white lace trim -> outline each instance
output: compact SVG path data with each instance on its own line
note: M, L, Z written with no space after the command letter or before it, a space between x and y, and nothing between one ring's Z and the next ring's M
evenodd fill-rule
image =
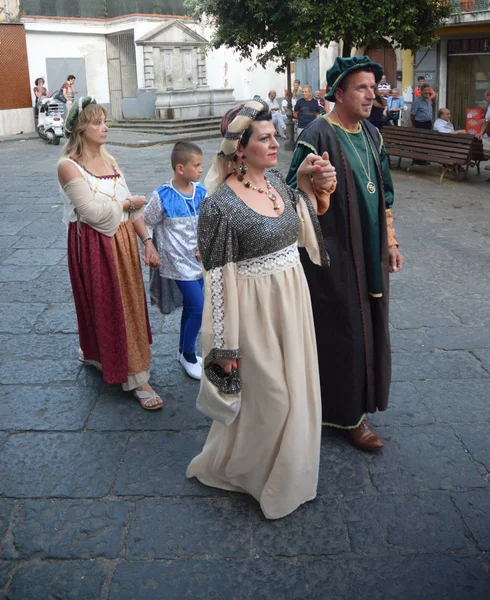
M215 268L210 271L211 291L212 316L213 322L213 326L214 348L222 349L224 346L224 304L223 281L223 273L222 268Z
M297 266L300 262L297 241L295 243L278 251L256 258L244 260L237 263L237 275L243 277L259 277L276 273Z

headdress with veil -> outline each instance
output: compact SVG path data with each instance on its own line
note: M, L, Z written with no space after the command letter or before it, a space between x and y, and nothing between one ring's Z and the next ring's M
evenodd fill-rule
M230 110L223 118L221 126L221 131L223 138L218 152L213 164L204 181L204 185L209 195L213 193L227 178L234 170L235 166L235 155L239 144L244 133L261 112L270 110L268 104L258 96L255 96L253 100L244 103Z

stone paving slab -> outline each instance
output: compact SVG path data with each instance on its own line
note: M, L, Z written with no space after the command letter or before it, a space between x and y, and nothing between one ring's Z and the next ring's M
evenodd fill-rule
M251 560L220 561L210 560L178 560L163 562L135 563L126 563L119 565L115 571L109 596L109 600L133 600L137 598L175 600L216 600L220 599L253 600L269 600L274 597L290 600L304 600L306 591L303 567L288 561L255 559Z
M16 334L29 333L32 329L38 318L46 308L45 304L38 303L18 305L18 303L0 302L0 333L11 333ZM3 352L3 348L0 350Z
M432 600L444 598L448 600L487 600L489 588L487 571L478 560L469 558L459 558L439 554L420 557L399 557L394 555L381 558L372 557L343 561L314 560L305 565L305 577L309 592L304 596L310 600L324 600L329 597L350 600L381 598L385 600Z
M4 500L0 500L0 550L1 548L1 543L7 531L9 526L10 518L14 505L12 501Z
M0 461L0 479L1 483L0 496L16 498L28 497L33 498L82 498L103 497L109 493L127 442L127 436L123 434L75 433L18 433L9 437L2 450Z
M69 333L78 334L78 329L76 315L74 311L74 304L70 303L51 305L37 321L35 328L35 332L41 334L50 333L48 334L58 333L65 334Z
M207 431L200 432L197 436L195 431L182 431L181 433L167 432L161 432L134 434L130 438L124 458L118 473L113 492L118 496L169 496L223 496L229 493L203 485L194 479L189 481L185 476L186 468L194 456L199 453L207 436Z
M374 486L379 492L400 493L412 493L429 490L456 490L468 488L485 488L489 485L484 480L451 427L444 425L432 425L419 427L383 427L379 431L390 446L390 452L368 457L370 475Z
M2 262L3 265L28 266L33 265L51 266L65 260L65 252L61 250L35 248L37 249L16 249L12 255Z
M4 385L33 384L44 384L60 382L75 382L81 368L81 364L69 359L55 360L31 360L7 359L2 362L2 370L0 376L0 383Z
M488 348L484 349L480 349L476 348L473 353L481 362L483 368L490 374L490 349Z
M61 561L52 563L40 562L25 563L14 573L9 589L7 600L46 600L46 593L49 589L49 598L53 598L65 600L87 600L100 597L105 579L108 571L108 567L95 561Z
M429 425L435 422L435 418L423 396L414 382L394 382L391 387L390 392L390 409L386 411L374 414L370 419L373 424L379 426L386 426L388 425L399 426ZM435 384L439 385L438 379Z
M0 356L15 358L33 359L48 358L57 358L61 356L75 360L77 359L78 338L78 334L58 334L38 335L34 333L26 334L19 333L15 334L0 334ZM0 313L4 310L5 304L0 303ZM8 318L4 321L0 318L0 323L4 324L9 322ZM41 305L44 311L46 305ZM28 330L33 330L32 325Z
M18 507L10 534L10 540L3 546L1 557L5 559L58 559L69 560L73 559L114 558L120 555L123 549L123 541L129 518L129 504L118 501L78 501L68 500L62 501L42 500L40 501L26 501Z
M426 334L432 344L436 347L443 350L459 350L485 348L490 348L490 328L486 327L431 327L426 330Z
M95 404L96 399L90 390L80 386L76 387L70 386L44 386L40 388L35 386L4 386L0 391L0 430L31 431L72 431L82 430ZM30 409L24 411L19 411L18 406L26 406Z
M361 497L344 500L346 522L354 551L375 556L379 554L408 553L414 554L443 552L448 553L452 552L461 553L469 550L471 545L465 534L465 526L449 496L440 492L434 492L421 495L384 494L373 497Z
M430 412L437 421L450 424L459 422L468 423L477 423L490 420L489 400L490 396L490 379L476 379L475 380L453 381L429 380L415 383L416 388L422 396Z
M490 447L488 443L488 423L466 424L455 423L453 427L455 431L460 438L470 454L472 459L479 465L483 466L489 476L490 474Z
M398 354L393 364L392 381L396 382L425 380L430 378L437 379L454 379L459 380L481 378L490 379L489 372L483 366L481 362L473 353L457 351L447 352L436 349L433 353Z
M487 491L468 491L470 492L452 493L451 496L453 501L460 512L466 525L482 551L490 551L490 532L487 525L490 521L490 493Z
M137 502L132 518L127 543L127 558L140 560L171 559L186 557L224 559L248 558L252 550L252 542L250 534L250 510L251 500L245 496L236 495L228 498L175 498L147 499Z
M180 431L187 429L207 428L208 422L203 414L194 409L195 405L187 392L185 399L179 399L179 394L173 395L165 384L155 386L162 394L165 404L165 409L152 414L147 411L140 410L135 413L135 400L132 395L122 392L115 394L111 391L100 396L87 424L87 428L100 431L121 430L139 431L137 430ZM197 391L199 386L194 383L192 387Z
M37 279L46 267L44 266L22 266L0 265L0 282L12 284L18 282L31 282Z
M304 504L287 520L281 519L270 522L257 512L253 510L253 519L251 519L251 535L254 555L261 557L272 557L276 556L287 557L340 555L351 551L351 541L342 511L343 505L339 499L320 497L313 502Z
M361 491L368 494L374 492L369 473L368 464L363 455L355 451L346 441L344 436L339 431L323 429L321 452L321 463L328 462L328 468L320 471L318 487L318 495L337 496Z

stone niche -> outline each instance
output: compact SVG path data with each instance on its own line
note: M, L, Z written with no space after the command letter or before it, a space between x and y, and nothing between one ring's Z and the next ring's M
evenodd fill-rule
M207 84L206 61L205 51L208 41L188 27L179 19L166 22L136 41L136 45L143 46L145 89L156 91L155 113L157 119L171 120L190 119L212 116L221 116L235 104L233 89L210 89Z

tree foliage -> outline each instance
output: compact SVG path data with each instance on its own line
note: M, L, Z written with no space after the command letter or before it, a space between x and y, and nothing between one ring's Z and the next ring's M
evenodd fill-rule
M235 3L228 0L187 0L186 3L197 18L205 17L215 26L215 32L211 42L215 49L224 46L235 48L244 58L253 58L263 66L270 60L278 60L281 64L280 70L284 70L288 61L298 58L307 58L318 44L324 43L324 37L321 25L323 3L316 0L239 0Z
M215 34L210 43L217 48L223 46L235 48L244 58L252 58L254 50L258 51L254 59L263 66L270 60L275 59L280 61L279 70L284 70L289 60L308 57L317 44L327 45L331 41L344 41L344 56L354 46L358 47L378 42L383 38L389 38L394 46L414 50L428 47L433 43L436 30L451 11L451 0L239 0L235 3L228 0L185 0L195 16L208 18L215 27Z

